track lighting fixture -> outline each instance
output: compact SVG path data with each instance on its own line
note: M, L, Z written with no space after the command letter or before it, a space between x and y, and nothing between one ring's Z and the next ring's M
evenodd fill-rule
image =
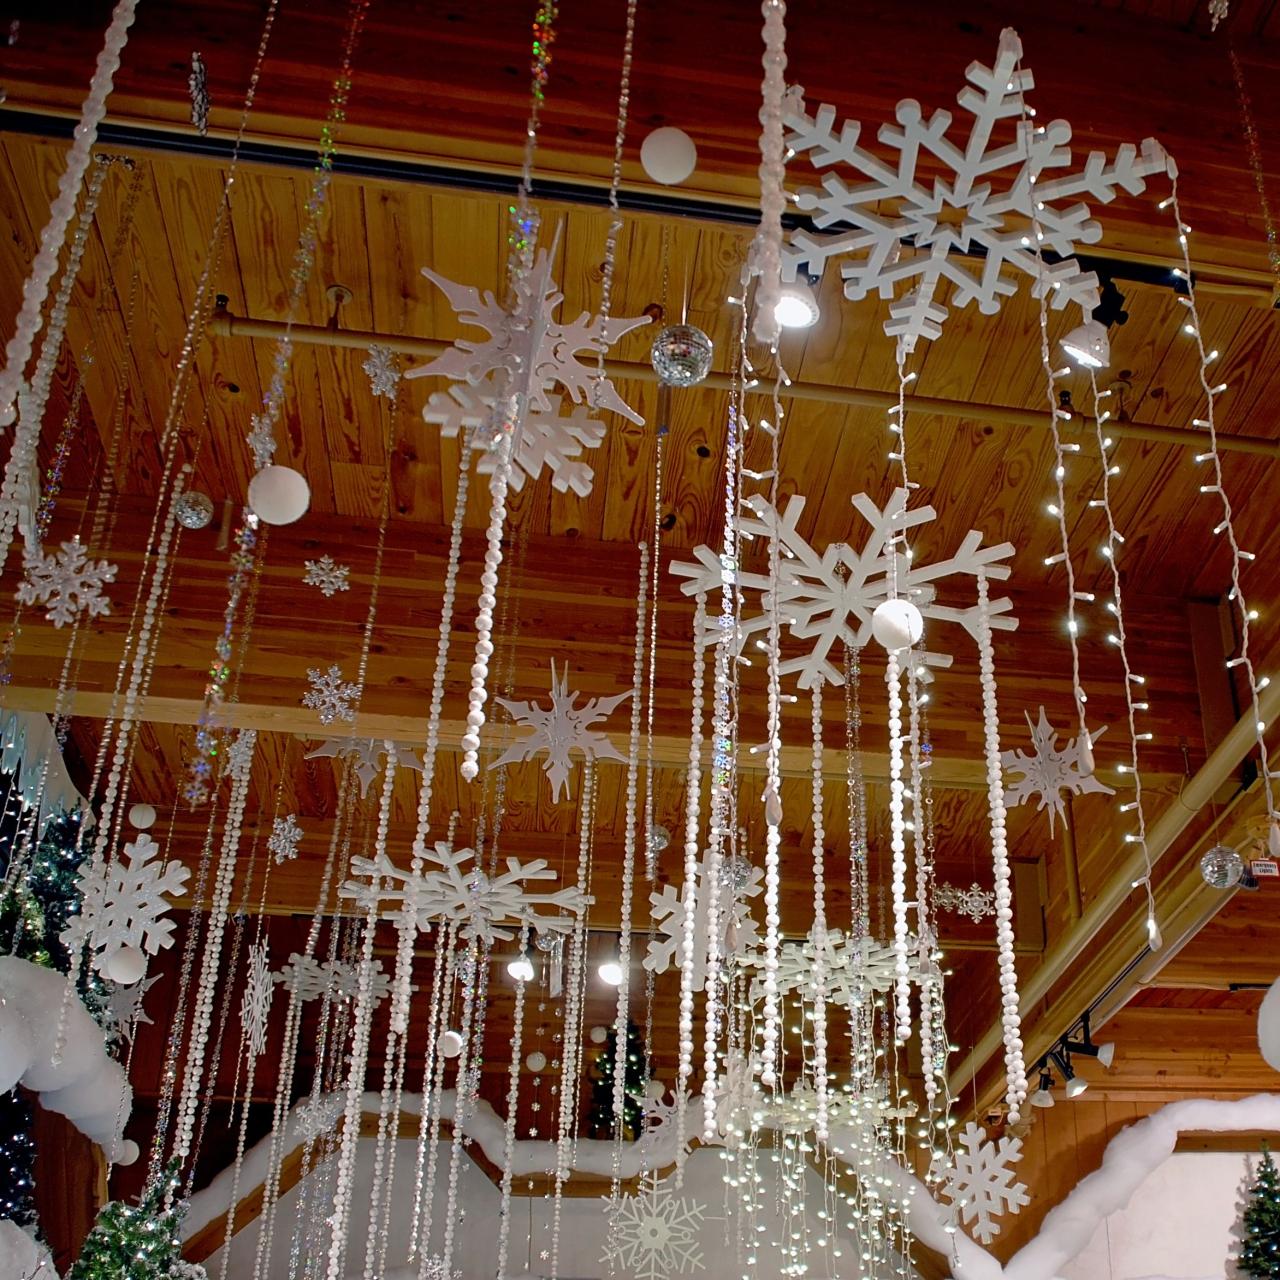
M1070 1056L1065 1047L1065 1041L1052 1051L1048 1056L1063 1079L1065 1096L1073 1101L1086 1092L1089 1086L1087 1080L1076 1075L1070 1063Z
M1082 1039L1078 1041L1065 1038L1062 1045L1068 1055L1083 1055L1095 1058L1106 1069L1110 1069L1114 1058L1116 1047L1113 1041L1095 1045L1092 1039L1090 1029L1090 1015L1087 1011L1081 1017L1080 1024Z
M1097 320L1088 318L1062 338L1060 344L1067 355L1073 362L1084 368L1098 369L1106 367L1110 360L1109 340L1106 328Z
M785 328L802 328L814 326L820 317L820 311L813 287L802 277L795 281L783 283L775 307L775 316L778 323Z
M1031 1095L1029 1101L1032 1106L1043 1109L1051 1108L1056 1104L1052 1091L1052 1087L1054 1083L1053 1076L1046 1066L1042 1066L1039 1079L1039 1086Z

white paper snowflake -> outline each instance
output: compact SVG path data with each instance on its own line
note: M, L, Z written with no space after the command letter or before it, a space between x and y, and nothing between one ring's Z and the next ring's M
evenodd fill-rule
M320 723L327 725L337 720L351 722L355 720L356 712L350 703L360 695L360 684L343 681L341 668L336 664L323 671L317 668L309 668L307 674L311 689L302 697L302 705L317 712Z
M146 1012L143 1006L147 992L160 980L157 975L145 978L131 985L114 984L107 1001L112 1025L126 1043L132 1043L136 1028L143 1025L154 1025L154 1021Z
M782 675L796 674L800 688L811 688L820 681L843 684L841 664L830 655L837 642L849 649L862 648L872 636L871 621L875 608L896 592L914 603L926 620L959 624L974 636L979 624L978 607L956 608L937 602L937 583L950 577L975 578L980 570L992 581L1009 577L1013 544L983 547L981 534L971 530L950 558L926 564L919 556L907 556L904 543L910 531L937 518L932 506L907 507L907 490L896 489L883 509L865 494L854 495L851 503L871 528L860 552L843 542L831 544L819 553L797 530L807 501L800 495L792 496L780 515L763 496L754 496L745 503L750 514L740 517L739 530L747 540L777 536L783 553L778 586L778 611L793 636L805 642L805 653L781 661ZM680 588L687 595L719 592L725 568L721 554L705 545L695 548L696 562L672 562L671 573L686 580ZM739 590L757 595L761 611L740 620L737 636L738 651L769 626L771 583L767 573L750 573L733 564L728 567ZM996 630L1016 630L1008 598L990 601L991 625ZM946 667L950 657L927 651L918 657L925 666ZM714 643L720 635L718 619L710 620L700 642Z
M264 413L252 415L250 419L251 427L245 438L250 448L256 470L260 470L272 464L277 449L271 415Z
M402 745L379 739L332 738L325 741L306 755L305 759L349 757L360 786L361 797L365 796L370 782L386 770L385 758L389 751L394 757L397 767L423 772L423 762L415 753Z
M308 560L304 562L304 573L302 581L306 585L318 587L323 595L328 598L339 592L349 591L350 587L349 580L350 566L336 563L327 553L318 560Z
M246 982L241 1005L241 1023L249 1050L254 1057L260 1056L265 1050L269 1017L274 987L274 979L268 963L266 942L258 942L250 950Z
M582 498L590 495L594 477L593 468L581 457L584 449L598 449L605 437L605 425L593 418L586 406L576 405L564 413L562 396L549 394L547 412L531 406L513 448L510 488L521 491L526 477L536 480L545 469L550 470L552 486L560 492L572 491ZM494 437L490 427L498 393L491 378L475 388L460 382L431 395L423 411L424 420L439 427L443 437L452 438L469 431L470 447L479 454L478 472L489 475L495 467Z
M70 919L60 937L74 955L88 941L94 969L106 974L109 958L125 947L141 948L150 956L173 944L174 921L163 918L171 904L168 899L176 897L184 890L190 874L189 868L174 860L164 864L154 861L161 849L146 832L124 846L122 855L109 864L101 863L80 872L77 879L82 893L81 911Z
M620 1196L612 1206L607 1199L610 1224L605 1252L602 1259L614 1271L634 1280L665 1280L670 1276L690 1273L704 1268L700 1237L706 1207L688 1197L676 1195L665 1181L640 1194Z
M685 911L682 890L668 883L661 890L650 895L651 914L657 930L648 944L643 966L652 972L661 973L681 964ZM732 899L732 910L722 896L718 902L718 926L721 932L717 950L722 959L749 951L759 940L758 927L751 914L751 900L763 892L763 869L753 866L747 885ZM693 990L702 990L705 984L709 934L706 885L706 858L699 862L696 891L693 950Z
M306 1098L295 1107L294 1113L297 1136L304 1141L312 1141L332 1131L336 1125L345 1108L345 1096L337 1091Z
M398 383L402 375L398 356L385 345L375 344L369 347L366 360L362 363L362 369L369 376L372 395L382 397L395 401Z
M652 1169L655 1155L659 1153L669 1158L671 1153L671 1137L676 1128L679 1104L674 1093L668 1091L657 1097L646 1096L642 1102L643 1120L642 1131L636 1140L634 1148L642 1170Z
M956 887L946 882L935 890L934 901L937 906L966 917L977 923L984 918L995 914L995 896L993 891L985 890L975 881L969 888Z
M267 848L274 856L277 864L295 859L298 855L298 844L304 833L296 821L296 814L292 813L283 818L274 817L272 832L267 841Z
M322 962L298 953L292 953L287 964L274 974L274 980L303 1001L307 1001L325 996L337 1000L348 1000L358 992L359 967L339 961ZM390 992L390 978L382 969L381 962L375 959L372 963L370 973L370 991L375 1002L382 1000Z
M992 1218L1015 1213L1030 1202L1025 1185L1014 1181L1013 1165L1021 1158L1021 1139L1005 1136L996 1143L988 1142L982 1129L971 1121L960 1136L963 1149L954 1155L954 1166L947 1179L944 1193L959 1210L963 1223L975 1223L972 1233L987 1245L1001 1230Z
M256 730L242 729L226 749L224 760L224 769L227 776L243 780L247 777L251 767L253 754L256 746Z
M940 109L927 116L916 100L902 100L894 111L898 124L881 126L876 138L897 156L885 160L858 145L861 123L846 120L836 132L836 108L825 104L809 117L800 98L789 97L785 111L788 146L821 171L843 163L863 180L850 184L828 172L819 187L805 187L796 194L799 209L812 213L814 228L792 231L785 252L784 273L791 279L801 265L820 276L830 258L855 255L841 267L846 297L856 301L875 293L892 302L884 330L909 353L920 339L938 338L948 313L942 302L947 282L956 306L976 302L983 314L994 314L1017 287L1005 267L1030 277L1035 297L1045 290L1056 309L1075 301L1087 313L1099 304L1098 279L1071 258L1078 245L1098 243L1103 232L1084 203L1061 204L1082 194L1108 204L1120 189L1133 196L1145 190L1145 176L1168 170L1168 156L1154 139L1121 146L1109 165L1104 152L1091 152L1078 172L1050 176L1071 164L1071 125L1058 119L1041 128L1023 120L1022 96L1034 86L1032 72L1019 67L1023 49L1015 30L1001 32L994 68L971 62L957 103L973 117L967 138L958 143L947 136L954 117ZM926 155L939 163L944 176L922 177L917 164ZM1045 262L1037 253L1033 215L1040 229L1039 247L1059 260ZM924 172L934 174L939 166L928 162ZM1009 139L997 145L998 131Z
M57 629L72 622L82 610L91 618L110 614L110 601L102 592L103 586L115 579L117 567L103 560L95 561L88 559L87 552L78 536L61 544L60 551L44 554L27 547L24 553L24 579L17 588L16 597L25 605L45 605L47 618Z
M424 858L433 867L417 876L396 867L385 854L374 860L358 856L351 858L352 877L340 888L338 896L352 900L364 911L376 902L384 917L403 924L411 918L422 931L438 920L452 919L463 937L476 936L489 943L515 937L522 923L543 933L571 931L574 917L592 901L574 886L546 892L535 892L531 886L558 879L543 858L524 864L512 856L505 859L506 871L490 877L477 864L474 849L455 849L441 841Z
M1077 795L1091 793L1114 794L1114 790L1101 782L1094 774L1085 753L1083 736L1074 738L1060 751L1057 746L1057 731L1050 725L1042 705L1037 724L1033 726L1028 712L1024 712L1032 739L1032 752L1028 754L1019 748L1001 753L1001 762L1004 768L1024 775L1005 792L1004 801L1006 808L1018 807L1035 795L1039 797L1037 811L1048 808L1050 831L1053 835L1055 812L1065 820L1065 794ZM1092 745L1106 732L1106 725L1088 735L1090 757Z
M889 991L896 983L896 954L892 946L867 936L856 940L838 930L829 930L823 954L827 1003L847 1008L863 1004L876 994ZM807 939L784 941L778 952L777 988L781 994L802 993L803 999L812 1000L814 993L813 968L817 949L811 932ZM919 982L921 969L919 945L913 935L908 942L909 975L912 982ZM754 948L740 958L744 966L760 969L764 966L764 951ZM753 1003L763 999L763 985L758 977L752 983L749 994Z
M532 702L509 700L499 697L494 700L508 710L519 725L527 726L530 732L512 744L489 768L531 759L545 751L548 759L543 767L551 783L553 802L559 802L567 786L571 765L571 753L576 750L592 760L611 759L625 763L626 759L613 745L604 733L588 728L592 723L604 719L632 694L630 690L609 697L588 699L583 707L577 707L578 692L569 692L567 663L562 676L557 676L555 663L552 659L551 707L544 708Z

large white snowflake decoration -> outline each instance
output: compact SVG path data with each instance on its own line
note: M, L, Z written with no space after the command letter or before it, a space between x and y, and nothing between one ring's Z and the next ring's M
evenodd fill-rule
M490 877L477 864L475 851L468 848L456 850L442 841L424 856L433 867L416 876L395 866L385 854L373 859L357 856L351 859L352 878L343 883L338 896L353 900L362 910L376 904L385 917L402 926L411 917L419 929L427 929L435 920L453 920L461 936L490 943L514 938L523 923L543 933L571 931L574 917L592 901L574 886L543 892L532 889L535 884L555 881L558 877L543 858L524 864L512 856L505 859L505 871Z
M896 954L892 946L867 936L856 940L838 930L829 930L824 951L825 995L826 1003L848 1008L864 1003L874 994L890 991L896 980ZM777 987L780 994L801 993L803 998L812 999L814 994L813 967L817 952L812 932L806 939L785 941L778 951ZM912 982L919 982L921 969L920 949L912 936L908 943L909 974ZM742 958L743 964L753 968L764 968L763 951L754 949ZM763 985L758 977L753 982L749 992L752 1002L763 1000Z
M104 585L114 580L118 568L104 560L92 561L78 536L62 544L58 551L47 554L27 548L24 553L24 578L17 588L16 598L25 605L45 605L47 618L57 629L72 622L82 610L91 618L110 614L110 601L102 592Z
M872 637L871 621L875 608L895 592L913 602L927 620L960 624L974 636L979 624L978 607L956 608L939 603L936 584L946 578L975 577L981 571L991 580L1008 578L1013 544L983 547L981 534L971 530L951 557L928 564L903 550L907 533L937 518L932 506L907 507L907 490L898 488L883 509L865 494L854 495L851 503L871 528L861 551L841 542L816 551L797 529L807 501L800 494L791 497L780 515L762 495L749 497L738 527L747 540L777 536L782 550L778 590L778 611L793 637L805 642L805 652L782 660L781 675L797 675L800 688L811 688L820 681L843 684L843 671L831 655L837 641L850 650L860 648ZM719 592L725 570L721 554L705 545L695 548L696 562L673 562L671 572L685 580L680 589L687 595ZM739 591L758 593L761 611L740 620L737 636L738 651L768 628L772 585L768 573L752 573L728 566ZM1008 598L990 601L991 627L1001 630L1017 629ZM947 667L950 657L928 651L919 657L926 666ZM713 643L720 637L718 618L699 639L702 644Z
M526 477L536 480L545 468L550 470L553 487L562 492L572 491L582 498L590 495L595 472L581 456L584 449L598 449L605 437L605 425L591 417L588 407L579 404L564 414L561 395L549 395L547 411L531 405L513 449L510 488L521 491ZM431 395L423 411L424 420L439 427L443 437L454 438L469 431L471 448L481 454L477 469L482 474L492 473L496 459L493 450L494 436L489 429L499 394L492 378L475 387L460 382Z
M655 1155L659 1152L670 1155L671 1136L676 1130L680 1102L674 1093L667 1091L656 1097L646 1095L642 1103L643 1117L643 1128L634 1145L635 1153L639 1157L641 1170L647 1170L653 1167Z
M1024 712L1033 743L1030 755L1019 748L1001 753L1001 762L1005 769L1020 773L1022 777L1005 792L1005 808L1019 807L1034 795L1038 796L1037 812L1048 808L1050 831L1053 835L1055 812L1065 819L1065 794L1077 795L1091 793L1114 794L1113 789L1100 782L1091 769L1092 744L1106 732L1107 725L1088 734L1089 751L1086 755L1083 735L1072 739L1060 751L1057 746L1057 733L1049 723L1042 705L1037 724L1033 725L1028 712Z
M311 688L303 695L302 704L309 709L315 710L321 723L327 725L337 720L351 722L355 720L355 709L349 704L360 695L360 684L343 681L341 668L335 664L323 671L317 668L309 668L307 674Z
M983 918L995 915L995 895L993 891L984 889L975 881L968 888L958 887L945 883L935 888L934 901L937 906L964 916L978 924Z
M126 947L142 949L150 956L173 944L174 922L164 917L172 899L184 890L191 870L175 860L164 864L154 861L161 849L146 832L124 846L122 855L109 864L101 863L79 872L78 881L82 894L81 911L70 919L60 937L74 955L87 940L91 948L93 968L105 974L111 957Z
M330 999L347 1000L354 996L358 990L359 968L340 961L323 962L299 953L292 953L287 964L274 974L274 980L303 1001L308 1001L328 995ZM369 984L372 999L376 1004L390 992L390 978L382 969L381 962L375 959L371 964Z
M634 1280L659 1280L704 1269L700 1235L706 1211L705 1206L687 1197L677 1195L665 1181L640 1194L619 1196L613 1205L607 1200L610 1223L606 1248L602 1259L612 1271Z
M1041 128L1024 117L1023 95L1034 86L1032 72L1019 67L1023 47L1015 30L1001 32L994 68L971 62L957 101L973 118L967 138L960 145L947 136L954 117L945 109L926 116L916 100L901 100L895 111L897 125L882 125L876 137L897 156L887 161L858 145L861 123L846 120L836 132L836 108L823 104L811 117L798 97L788 97L784 116L789 147L822 171L842 163L865 180L852 185L828 171L819 187L804 187L797 194L797 207L813 214L814 228L793 231L784 250L784 274L793 279L800 266L820 276L830 258L855 255L841 267L846 297L856 301L875 293L892 302L884 330L909 353L919 339L937 339L948 313L942 301L945 280L958 307L974 301L985 315L998 312L1002 298L1016 293L1012 271L1031 277L1035 297L1045 290L1057 309L1073 301L1089 313L1099 302L1098 279L1071 258L1078 245L1098 243L1103 232L1084 203L1061 203L1082 194L1107 204L1122 190L1133 196L1145 190L1145 177L1168 169L1168 157L1155 139L1121 146L1110 164L1103 152L1091 152L1079 171L1048 176L1071 165L1071 124L1059 119ZM939 162L946 175L927 179L918 170L925 155ZM1012 138L996 146L996 130L1012 121ZM1034 217L1040 232L1039 247L1060 260L1044 261L1036 251Z
M650 972L661 973L679 965L678 956L682 953L685 910L681 889L669 883L650 895L651 912L657 931L648 944L643 964ZM750 900L763 893L763 869L753 866L747 884L732 898L732 906L721 896L718 902L718 953L721 959L749 952L759 941L758 925L752 916ZM696 888L693 958L693 990L704 989L709 938L706 883L706 862L704 858L699 864Z
M266 942L258 942L250 950L247 978L241 1005L241 1023L244 1035L250 1051L255 1058L265 1051L268 1023L274 987L274 978L269 966Z
M414 752L399 744L379 739L330 738L326 740L318 747L306 754L306 759L326 757L339 758L345 756L349 758L359 783L361 796L365 796L370 782L385 771L387 754L394 756L397 767L423 772L423 762Z
M302 581L305 585L317 587L326 598L350 589L349 581L350 567L336 562L327 553L318 560L308 560L304 562L304 573Z
M992 1218L1014 1213L1030 1202L1025 1184L1014 1182L1013 1164L1021 1158L1021 1139L1007 1136L1001 1137L998 1143L991 1143L978 1125L970 1121L961 1135L962 1151L957 1151L944 1189L947 1196L958 1209L964 1223L974 1223L973 1233L987 1245L1001 1230Z
M267 850L273 854L277 864L296 859L298 855L298 845L304 833L296 821L296 815L291 813L283 818L277 817L273 819L272 832L267 841Z
M604 719L632 694L630 690L608 697L588 699L582 707L577 707L578 692L568 690L568 665L559 677L552 659L551 705L546 709L533 702L509 700L499 697L494 700L508 710L519 725L527 726L529 732L509 746L489 768L531 759L545 751L547 760L543 767L551 783L553 802L559 802L567 786L571 765L571 753L576 750L592 760L610 759L625 763L626 759L604 733L588 728L592 723Z

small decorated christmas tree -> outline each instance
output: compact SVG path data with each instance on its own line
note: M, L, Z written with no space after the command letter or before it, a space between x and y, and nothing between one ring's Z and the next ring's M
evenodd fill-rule
M1243 1243L1238 1263L1238 1270L1248 1276L1272 1278L1280 1277L1280 1173L1268 1149L1264 1144L1260 1163L1250 1194L1250 1202L1245 1210Z
M32 1117L30 1105L16 1088L0 1096L0 1219L9 1219L24 1227L35 1224L34 1179L35 1144L31 1134Z
M628 1021L625 1044L624 1085L622 1128L624 1139L635 1140L643 1130L643 1098L648 1075L647 1058L644 1050L642 1033L635 1023ZM591 1136L599 1138L611 1137L614 1130L614 1076L616 1057L616 1029L610 1029L604 1045L593 1064L592 1099L589 1121Z

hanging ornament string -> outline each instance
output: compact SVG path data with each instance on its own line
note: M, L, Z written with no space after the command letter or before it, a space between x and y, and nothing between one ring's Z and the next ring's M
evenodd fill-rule
M1273 285L1273 305L1280 305L1280 240L1265 184L1265 172L1259 136L1250 96L1245 83L1243 67L1233 46L1229 53L1249 158L1249 164L1258 198L1267 244L1268 261L1275 279Z
M759 275L753 331L757 340L770 347L776 346L780 335L777 307L781 296L781 259L783 236L782 220L786 202L785 180L785 141L783 121L783 104L786 93L785 0L762 0L764 50L762 60L763 70L760 147L761 220L754 247L756 268Z
M495 1280L507 1280L507 1268L511 1211L512 1174L523 1044L523 1026L527 982L522 974L517 976L511 1037L511 1050L504 1130L504 1146L500 1200L497 1263ZM519 955L527 954L529 939L529 926L525 923L519 935Z
M816 680L811 689L812 771L811 782L813 840L812 857L814 920L812 930L814 960L812 973L813 1009L813 1076L816 1095L814 1125L815 1138L822 1145L828 1140L827 1021L826 998L828 940L825 903L825 844L823 778L824 762L822 699L824 681Z

